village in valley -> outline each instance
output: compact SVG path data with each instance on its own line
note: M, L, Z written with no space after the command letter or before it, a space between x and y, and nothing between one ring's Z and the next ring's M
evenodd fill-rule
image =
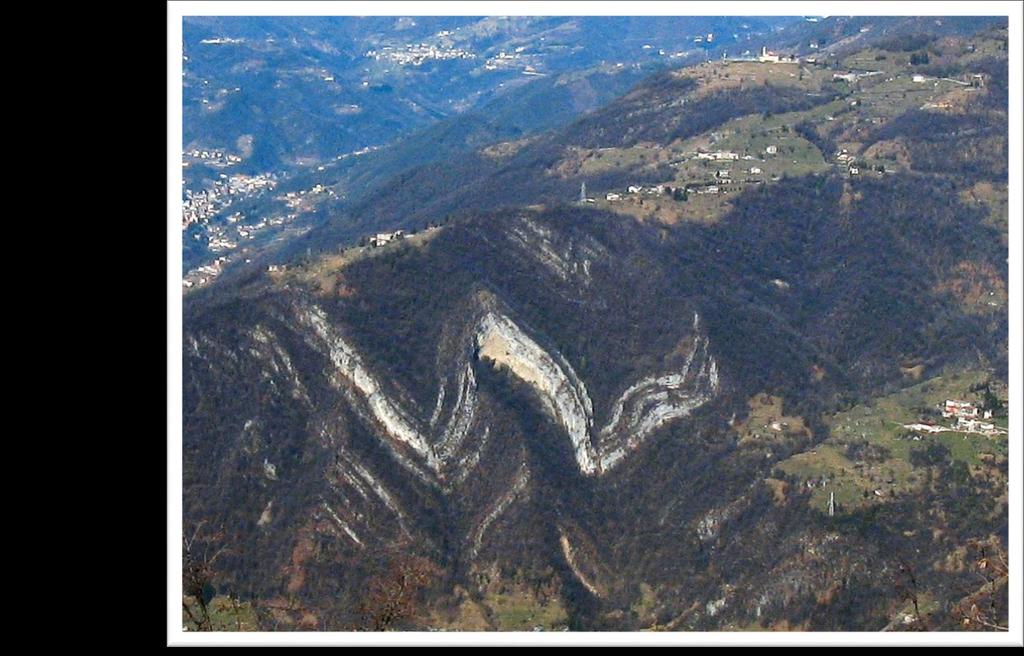
M440 46L428 43L421 43L415 44L407 43L402 46L384 45L379 50L373 49L366 52L365 57L378 61L383 60L392 62L399 65L419 66L428 61L433 60L443 61L450 59L471 59L477 56L471 52L460 48Z
M278 241L308 231L309 226L298 225L299 220L313 214L323 203L337 199L341 196L334 188L318 182L306 188L296 188L299 175L267 173L254 174L218 173L216 178L205 182L197 189L185 187L183 191L181 228L187 246L190 242L201 243L208 255L203 262L184 271L182 282L183 295L211 283L230 265L236 263L250 263L254 254L269 242ZM183 153L183 168L199 163L218 168L238 165L244 158L213 149L205 150L194 148ZM333 158L334 162L362 156L377 150L378 146L368 146ZM323 172L327 165L307 166L314 173ZM268 204L265 197L275 191L280 192L271 196Z
M314 211L320 203L335 196L335 192L319 183L308 189L282 193L273 198L280 211L270 216L264 216L254 221L245 209L229 213L225 210L274 190L280 182L271 174L252 176L239 175L221 178L209 188L196 193L186 190L182 230L191 232L193 240L204 240L212 259L185 272L182 282L183 293L208 284L221 274L227 266L240 261L251 263L251 254L257 250L249 245L265 235L267 239L279 239L301 233L309 227L289 227L301 217Z
M276 176L269 174L250 176L240 174L229 176L221 173L219 178L207 187L199 190L185 189L182 210L182 231L187 230L190 226L208 223L210 219L222 213L238 201L255 197L265 190L272 190L277 184Z

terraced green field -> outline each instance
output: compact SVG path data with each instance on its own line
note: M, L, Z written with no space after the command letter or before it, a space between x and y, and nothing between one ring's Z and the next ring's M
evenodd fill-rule
M1008 455L1008 438L1005 434L991 436L953 432L933 434L912 432L900 425L921 420L922 414L948 398L974 399L969 387L988 379L985 372L975 370L939 376L878 399L874 403L859 405L827 418L831 436L814 448L794 456L780 463L778 468L810 489L812 506L825 512L830 494L834 492L839 512L886 501L917 489L925 482L925 470L912 464L912 455L938 443L948 449L949 459L977 469ZM1005 427L1007 419L1003 416L992 423Z

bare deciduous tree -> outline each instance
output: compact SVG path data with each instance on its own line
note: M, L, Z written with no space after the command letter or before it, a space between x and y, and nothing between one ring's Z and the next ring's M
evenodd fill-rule
M368 585L366 596L360 607L364 630L385 631L393 628L399 621L413 615L419 592L439 574L438 569L432 562L425 558L405 553L395 553L389 560L382 574L373 578Z
M911 603L913 610L912 620L904 625L905 630L916 631L929 631L928 621L920 613L917 578L911 565L901 558L898 569L899 574L896 583L896 589L900 596L900 600L904 603Z
M981 587L975 592L962 599L952 613L965 630L991 631L1009 631L1006 623L1007 611L1005 597L1000 593L1006 589L1008 578L1008 561L1006 552L998 542L986 542L974 540L968 545L972 558L973 571L981 579Z
M199 522L190 535L183 535L183 610L188 622L185 629L193 631L209 631L213 630L208 601L208 595L213 586L214 574L214 565L217 559L227 551L223 543L224 537L223 531L203 532L205 522Z

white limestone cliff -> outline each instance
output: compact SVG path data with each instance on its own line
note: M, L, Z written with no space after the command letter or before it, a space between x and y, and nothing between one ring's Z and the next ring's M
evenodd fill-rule
M573 447L576 464L585 476L608 473L661 426L690 414L715 396L719 389L717 362L710 353L708 338L700 332L699 317L694 314L692 346L679 370L644 378L627 387L613 405L610 420L601 430L594 430L594 407L585 385L561 353L544 348L529 333L488 302L468 334L479 356L503 366L533 389L544 411L564 430ZM479 392L471 361L458 362L458 374L439 387L438 398L429 420L418 421L417 411L406 408L409 403L390 396L365 365L356 351L329 322L323 310L315 305L297 308L298 321L313 330L307 341L326 354L334 367L331 379L336 388L347 392L351 401L365 406L370 417L394 440L409 446L429 472L430 483L461 481L477 463L490 429L478 423ZM424 477L423 470L394 448L392 452L402 464ZM480 436L475 444L467 439L472 435Z

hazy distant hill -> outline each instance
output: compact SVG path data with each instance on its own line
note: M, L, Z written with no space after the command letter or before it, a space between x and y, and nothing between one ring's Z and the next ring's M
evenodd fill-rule
M657 52L699 54L702 44L694 44L695 35L717 34L716 45L760 33L793 19L638 17L605 18L539 17L483 18L416 17L412 18L299 17L291 18L226 17L185 19L184 146L234 149L236 141L247 134L253 137L253 153L246 157L241 170L256 172L288 165L302 159L324 160L368 146L382 145L442 117L482 106L511 88L535 78L610 63L670 63L670 58ZM418 61L414 56L421 51L428 54Z

